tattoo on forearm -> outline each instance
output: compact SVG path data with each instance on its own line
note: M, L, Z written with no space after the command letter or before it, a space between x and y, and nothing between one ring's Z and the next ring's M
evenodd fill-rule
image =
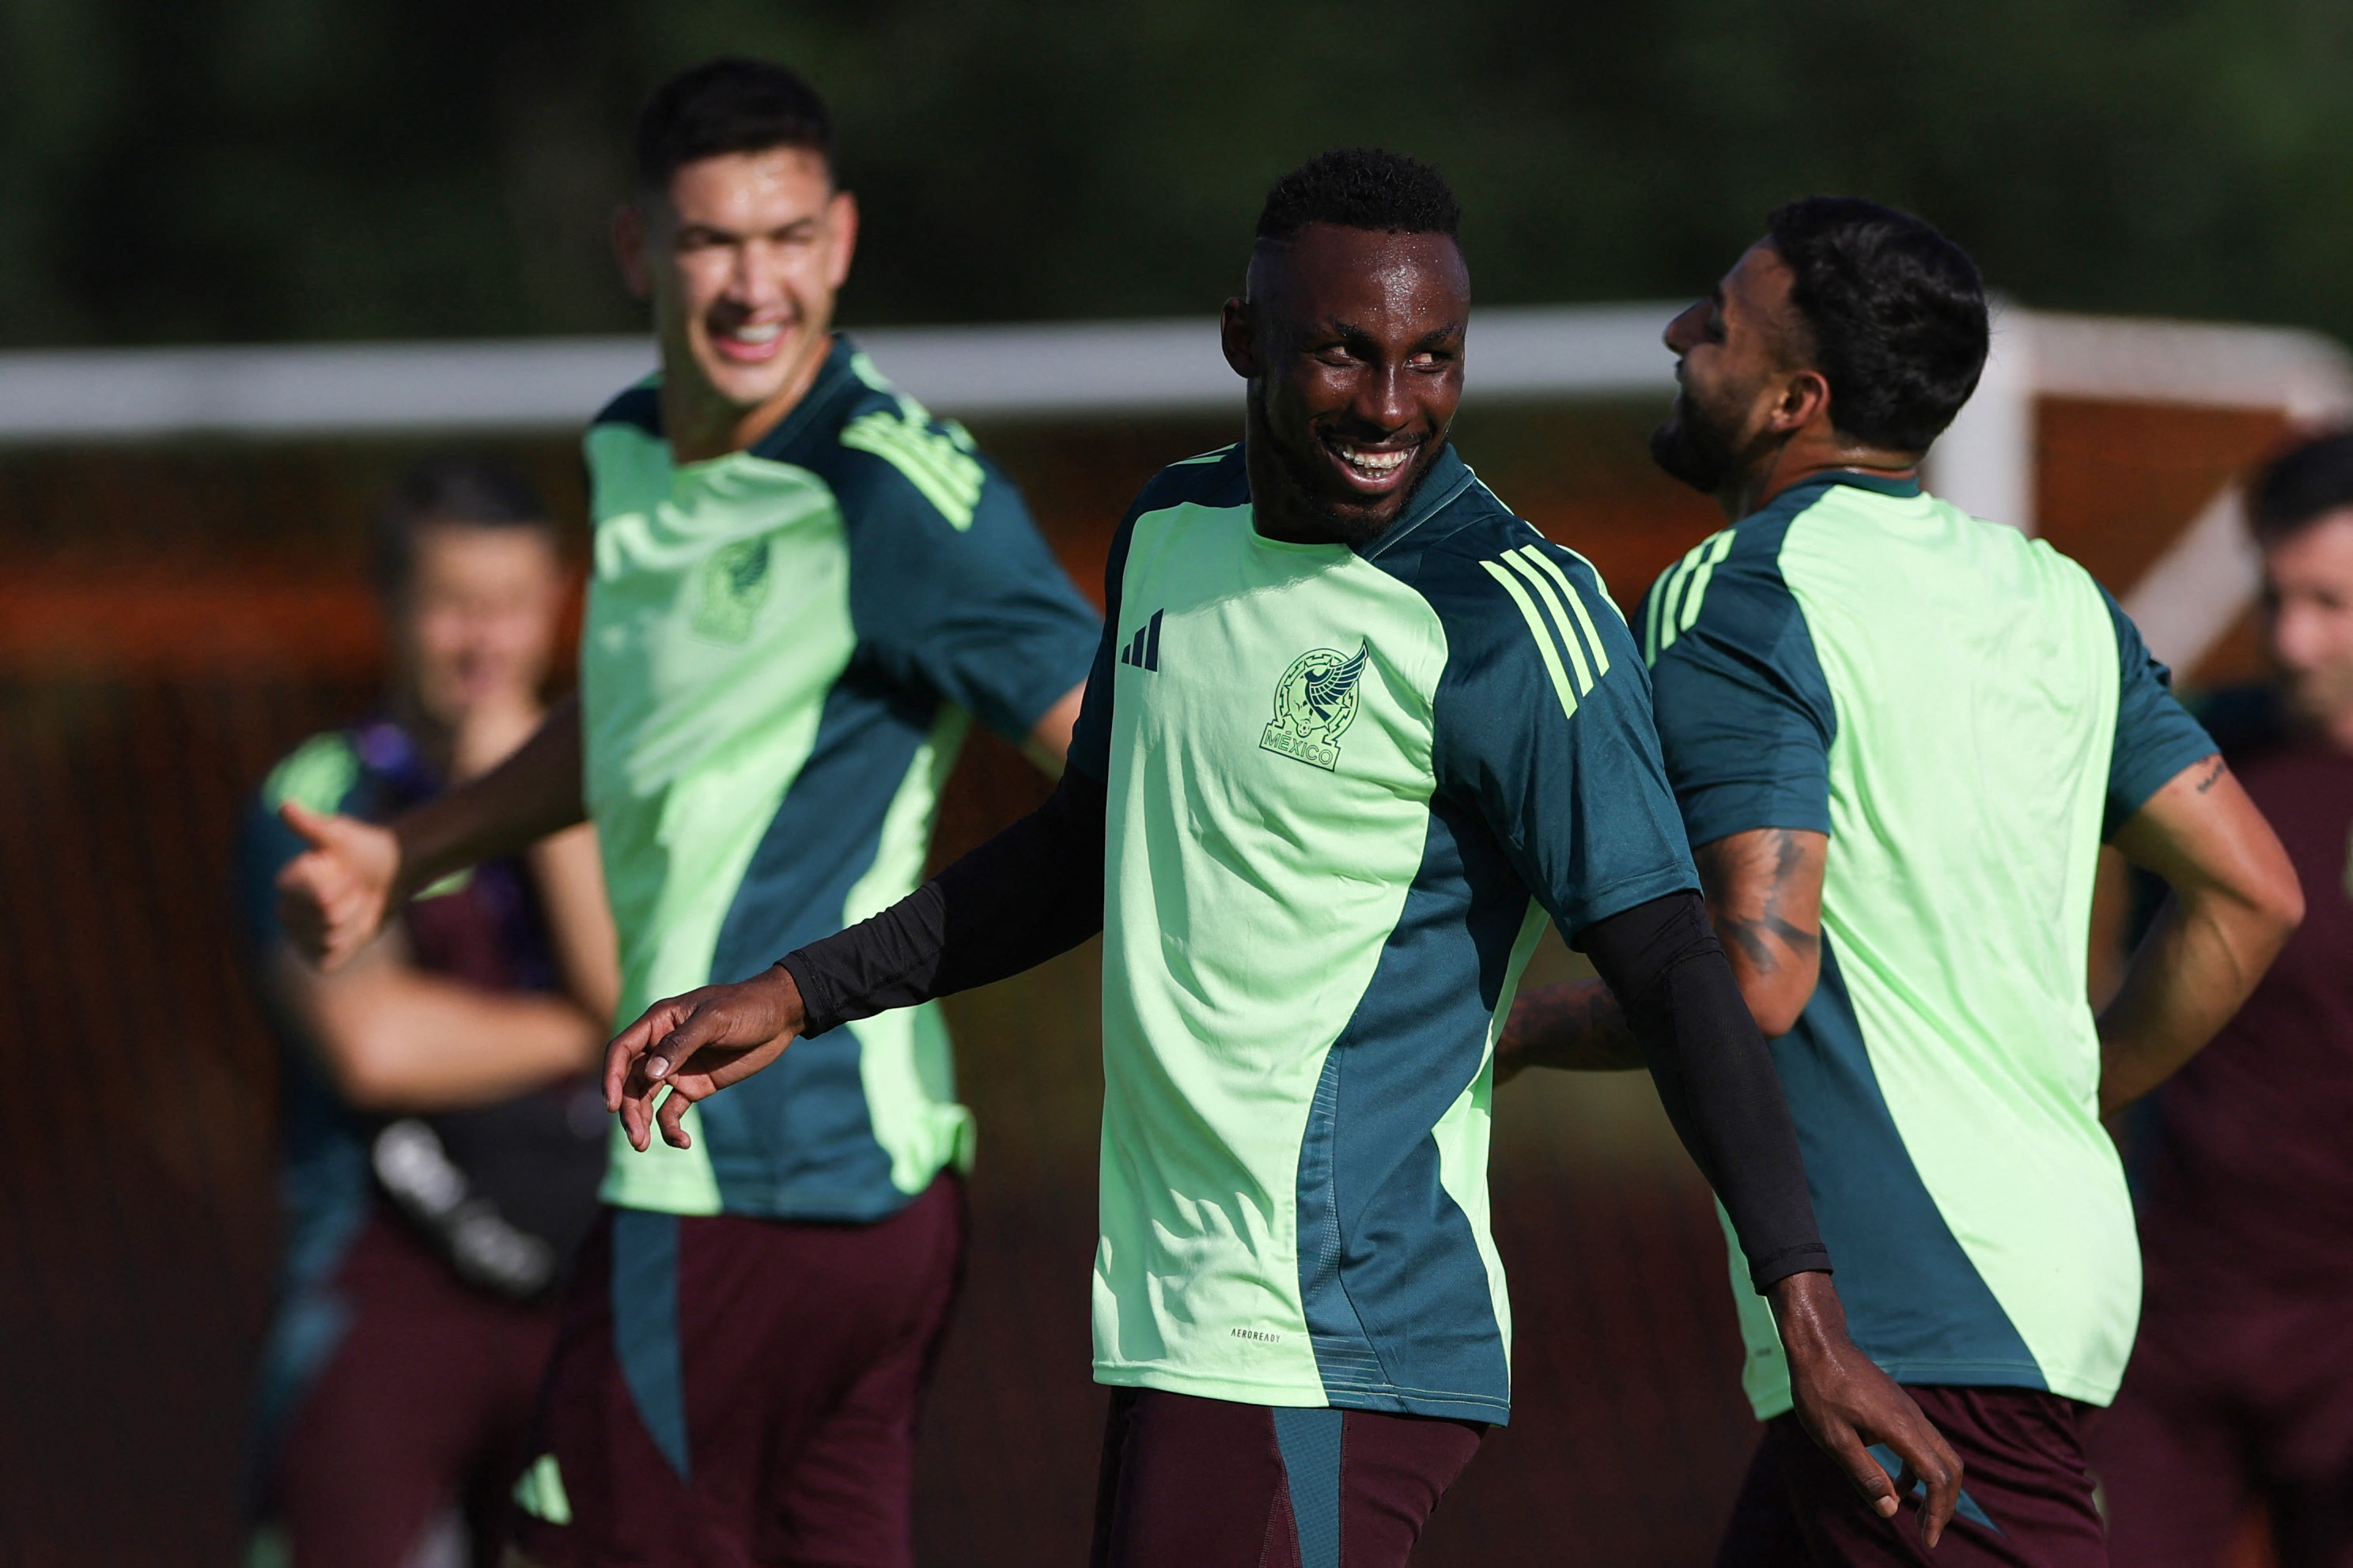
M2227 771L2227 766L2223 759L2218 754L2210 759L2211 765L2196 784L2197 791L2202 795L2211 791Z

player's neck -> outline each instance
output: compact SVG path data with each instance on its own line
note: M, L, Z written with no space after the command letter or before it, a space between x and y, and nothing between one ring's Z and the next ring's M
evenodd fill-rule
M750 407L733 403L711 387L692 366L682 367L682 374L665 363L660 395L661 419L670 442L674 465L681 467L748 449L791 414L810 391L830 353L830 333L819 339L802 364L776 394Z
M2340 755L2353 756L2353 707L2348 707L2327 715L2313 715L2303 719L2301 728L2321 745Z
M1833 432L1809 428L1762 453L1717 493L1717 500L1728 521L1736 521L1765 507L1787 491L1827 473L1852 472L1887 479L1917 479L1920 454L1863 445L1839 437Z
M456 749L455 728L430 716L413 693L396 685L387 698L386 708L392 719L415 752L430 768L434 775L446 780L451 776Z

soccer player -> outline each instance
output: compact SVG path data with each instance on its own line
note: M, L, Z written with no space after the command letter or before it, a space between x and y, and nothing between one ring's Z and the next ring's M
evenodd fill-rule
M635 196L616 225L624 269L653 303L662 370L613 402L586 436L596 536L578 704L559 709L508 765L380 828L336 822L284 878L288 922L331 961L422 885L590 816L599 833L622 958L623 1017L682 987L738 978L900 898L920 880L941 785L972 716L1059 770L1099 625L1040 541L1018 495L956 425L934 420L829 325L856 239L856 205L834 182L825 108L788 70L724 59L688 71L654 94L638 125ZM973 1142L939 1017L928 1008L860 1021L698 1120L696 1145L616 1163L604 1189L611 1217L589 1240L545 1396L541 1454L521 1489L523 1549L540 1563L787 1561L892 1565L910 1558L913 1430L921 1387L950 1311L965 1240L959 1176Z
M271 773L244 838L242 876L268 1016L284 1043L280 1093L285 1230L279 1300L258 1380L257 1503L292 1561L309 1567L398 1568L455 1515L481 1565L498 1562L510 1492L533 1456L525 1445L540 1384L557 1334L556 1287L591 1220L605 1162L603 1114L591 1075L618 984L595 838L584 826L430 889L339 973L321 977L287 952L269 913L272 878L304 845L277 811L301 824L334 810L377 822L500 762L536 724L566 585L553 531L528 485L506 469L465 458L423 463L396 484L375 518L376 572L395 658L382 710L302 744Z
M2252 1501L2264 1508L2281 1568L2324 1568L2353 1563L2353 897L2348 897L2348 844L2353 842L2353 432L2306 443L2277 459L2253 487L2252 516L2263 563L2265 642L2279 673L2275 686L2218 695L2204 713L2235 774L2280 834L2306 889L2307 919L2233 1019L2156 1098L2138 1219L2147 1279L2139 1337L2115 1406L2092 1430L2091 1459L2103 1483L2116 1561L2138 1568L2212 1568ZM2119 1102L2144 1085L2119 1086Z
M1101 1564L1401 1564L1435 1503L1509 1407L1507 1296L1486 1221L1490 1039L1531 947L1549 917L1632 999L1637 1029L1683 1139L1727 1205L1755 1284L1780 1310L1801 1411L1848 1476L1893 1512L1896 1488L1863 1447L1883 1438L1948 1500L1956 1466L1932 1429L1846 1340L1771 1063L1710 932L1661 772L1640 656L1588 564L1512 516L1448 444L1462 382L1470 295L1454 199L1435 170L1393 153L1351 150L1315 159L1275 184L1259 221L1245 298L1225 306L1223 352L1248 384L1246 440L1169 468L1147 485L1114 536L1106 579L1109 612L1065 777L1050 803L871 921L794 952L757 977L656 1005L613 1042L606 1084L635 1143L691 1142L690 1104L826 1043L843 1024L1021 970L1103 931L1104 1110L1094 1304L1096 1378L1113 1387L1093 1557Z
M1815 197L1785 205L1715 292L1667 327L1683 389L1652 448L1666 471L1716 499L1732 525L1697 546L1654 584L1637 615L1666 763L1715 924L1786 1088L1856 1342L1910 1392L1966 1461L1968 1480L1937 1563L2089 1566L2107 1561L2078 1428L2083 1408L2112 1397L2132 1339L2140 1279L2123 1173L2099 1116L2179 1067L2236 1007L2299 919L2297 883L2274 837L2112 599L2079 567L2047 546L1922 494L1916 466L1974 387L1989 342L1985 299L1969 258L1922 221L1866 201ZM1915 1541L1862 1509L1790 1417L1791 1393L1765 1300L1735 1281L1749 1346L1745 1383L1767 1433L1737 1503L1721 1565L1923 1562ZM2106 839L2174 889L2113 1005L2095 1020L2086 1002L2087 929L2096 856ZM1631 1064L1618 988L1589 984L1530 993L1506 1032L1510 1066Z

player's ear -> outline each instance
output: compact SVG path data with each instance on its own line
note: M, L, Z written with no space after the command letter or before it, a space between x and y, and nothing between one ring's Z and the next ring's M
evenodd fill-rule
M828 204L828 223L832 251L828 267L828 286L838 290L847 280L859 233L860 213L854 195L846 189L835 192Z
M1768 421L1768 427L1778 432L1794 432L1807 427L1818 419L1826 426L1830 424L1831 389L1820 371L1809 367L1790 373Z
M1247 379L1255 377L1260 372L1255 317L1251 301L1240 298L1229 298L1225 303L1221 313L1220 331L1221 348L1227 362L1236 374Z

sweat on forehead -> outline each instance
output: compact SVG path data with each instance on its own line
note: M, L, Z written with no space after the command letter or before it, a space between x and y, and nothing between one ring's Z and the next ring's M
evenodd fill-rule
M1303 295L1322 296L1335 292L1358 292L1385 281L1401 282L1417 289L1432 284L1468 301L1468 272L1456 240L1450 235L1392 232L1315 223L1286 237L1261 237L1253 246L1246 282L1246 297L1255 301L1296 303Z

